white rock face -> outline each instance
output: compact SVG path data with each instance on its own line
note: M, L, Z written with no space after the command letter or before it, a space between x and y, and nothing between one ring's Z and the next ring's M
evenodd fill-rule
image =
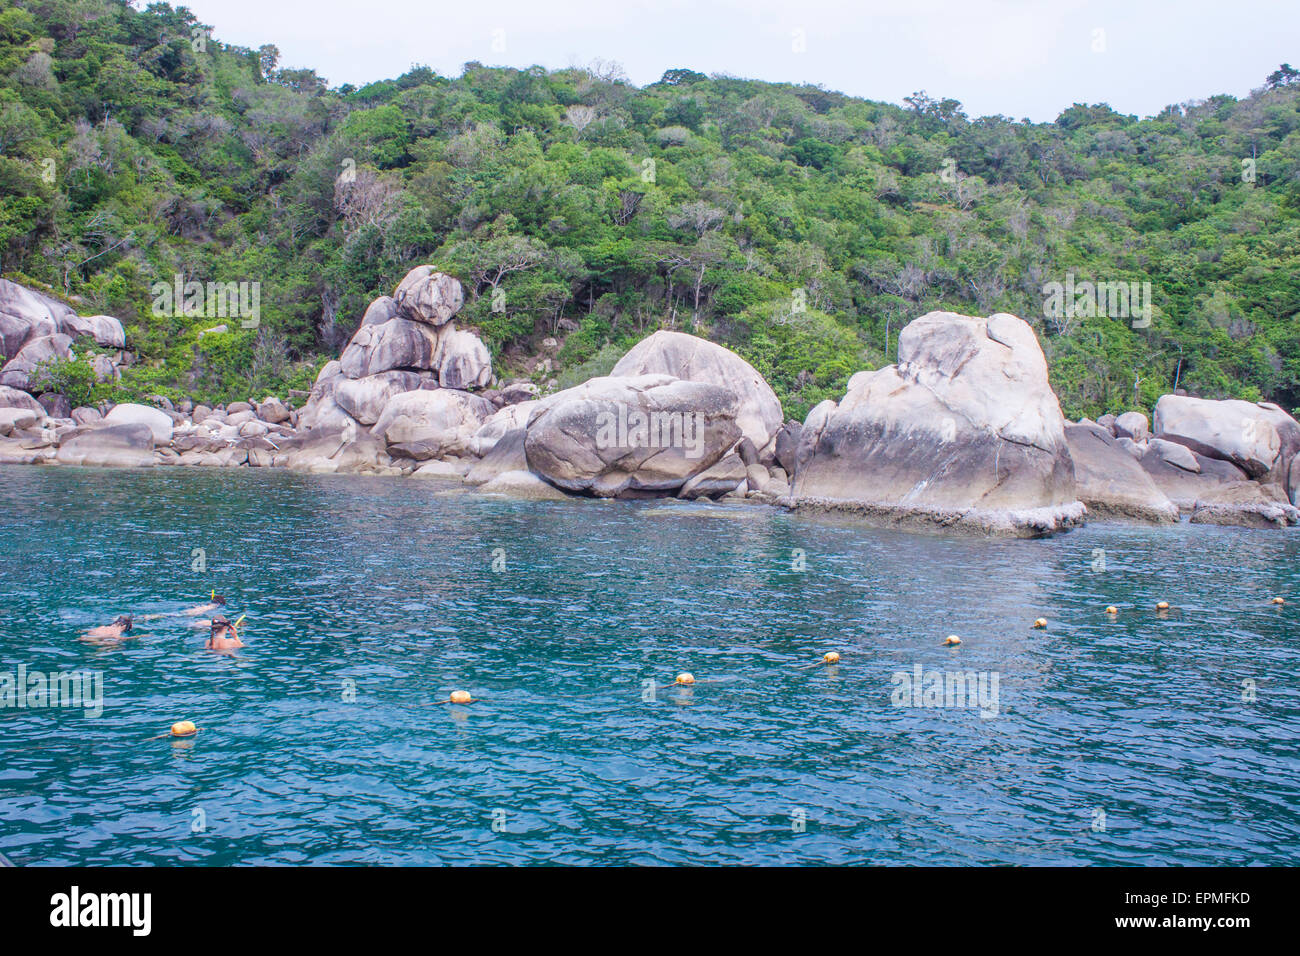
M718 385L732 390L739 399L738 423L744 436L750 439L756 450L763 450L782 427L783 419L779 398L759 373L739 356L724 347L692 335L661 329L640 342L621 358L609 375L617 377L656 374L666 374L682 380Z
M433 271L432 266L419 266L409 272L399 285L393 298L406 316L413 320L440 327L450 320L462 307L464 295L461 284L453 277Z
M1157 401L1154 418L1155 433L1158 438L1184 445L1199 454L1233 463L1250 477L1265 483L1287 486L1289 462L1300 448L1300 424L1274 404L1231 400L1219 401L1166 394Z
M741 436L737 418L739 400L733 391L718 385L678 380L665 374L628 377L604 376L540 400L530 413L524 445L528 468L561 489L604 497L675 490L719 459Z
M150 428L156 445L166 445L172 438L174 423L170 416L159 409L132 403L115 405L105 417L105 421L110 425L144 424Z
M373 429L373 434L386 442L390 454L419 460L466 454L472 436L492 414L495 409L487 400L464 391L440 388L402 393L391 398Z
M1021 320L1004 312L982 319L934 311L912 322L899 335L899 363L855 380L856 386L838 405L825 401L811 411L801 433L792 498L796 506L850 510L882 523L910 526L931 524L986 533L1034 536L1070 527L1082 521L1085 510L1077 495L1061 410L1048 382L1046 362L1031 328Z

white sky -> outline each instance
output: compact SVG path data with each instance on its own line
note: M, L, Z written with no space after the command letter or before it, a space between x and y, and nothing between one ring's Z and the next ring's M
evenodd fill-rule
M452 77L471 59L490 65L562 67L599 58L619 62L637 86L653 82L673 66L766 80L819 83L831 90L898 103L916 89L961 100L970 116L995 114L1049 121L1074 102L1106 102L1119 111L1148 116L1171 104L1224 92L1243 97L1284 61L1300 66L1300 2L1289 0L834 0L475 0L457 3L411 0L189 0L183 3L223 41L254 48L272 42L282 51L281 66L313 68L334 85L396 77L418 62ZM805 50L797 52L796 31L802 31Z

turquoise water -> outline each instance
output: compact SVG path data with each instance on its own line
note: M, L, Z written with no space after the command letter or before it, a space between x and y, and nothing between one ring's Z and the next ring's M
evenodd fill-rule
M0 479L0 671L102 670L103 716L66 709L0 709L0 851L21 864L251 863L743 863L1300 864L1300 534L1186 526L1156 529L1097 524L1048 541L994 541L903 535L746 505L505 501L426 481L245 471L116 471L2 467ZM170 613L201 602L213 587L230 598L229 616L248 614L247 647L230 655L208 652L186 617L140 623L138 639L110 648L81 643L78 633L122 613ZM998 717L964 707L895 707L893 674L930 670L997 674ZM190 741L145 740L187 717L205 728ZM469 706L427 706L460 687L483 699ZM679 671L695 674L694 688L670 686ZM207 571L193 571L193 548L206 550ZM1165 617L1148 610L1160 599L1175 605ZM949 632L964 637L958 649L940 646ZM837 666L818 663L829 649L842 653Z

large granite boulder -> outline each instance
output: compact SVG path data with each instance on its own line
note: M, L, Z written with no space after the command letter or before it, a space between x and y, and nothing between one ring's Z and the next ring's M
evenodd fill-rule
M8 280L0 279L0 355L13 360L30 339L54 335L60 331L60 326L76 313L70 307L52 298Z
M36 386L30 375L40 363L55 359L70 359L74 340L88 338L103 347L120 350L125 347L125 335L120 321L110 316L80 316L69 306L53 298L8 280L0 279L0 355L7 359L0 373L0 383L25 390ZM114 375L114 360L105 355L97 359L97 378L103 382ZM107 371L100 371L107 364Z
M111 316L99 315L83 317L74 313L65 317L60 324L60 331L74 339L88 337L101 347L121 350L125 348L125 337L124 330L119 320Z
M1074 468L1077 493L1088 509L1089 517L1127 519L1158 523L1178 521L1179 510L1159 488L1133 455L1124 449L1108 430L1100 426L1066 425L1065 434Z
M1116 417L1110 429L1114 437L1128 438L1136 442L1140 442L1146 440L1150 437L1149 426L1146 416L1139 412L1127 412Z
M538 404L536 400L531 400L512 405L508 405L496 411L475 433L471 440L470 449L473 454L479 456L487 455L495 446L499 440L508 433L525 427L533 410Z
M738 355L722 346L689 334L665 330L660 330L638 343L621 358L609 375L615 377L663 374L683 380L711 384L730 389L739 399L737 422L743 435L750 440L766 461L771 461L774 453L769 447L783 423L782 407L774 391L757 371Z
M632 497L672 493L723 456L742 437L738 422L739 402L736 392L719 385L679 380L667 375L604 376L540 400L530 416L524 446L529 469L563 490L603 497Z
M685 499L708 498L717 498L735 491L747 481L747 467L737 453L729 453L713 465L689 479L678 492L678 496ZM761 469L761 464L752 466Z
M456 328L449 323L441 331L438 337L439 348L437 362L439 382L443 388L463 389L484 388L489 384L492 378L491 358L485 345L477 335L470 331Z
M468 454L471 437L496 410L487 400L465 391L439 388L406 392L390 398L373 429L374 436L384 439L390 455L418 460Z
M0 408L24 408L43 415L44 410L35 397L25 391L0 384Z
M956 530L1035 537L1082 523L1086 508L1078 499L1062 414L1048 381L1046 361L1030 326L1005 312L983 319L934 311L910 323L899 335L899 364L851 379L852 388L840 403L824 402L809 413L801 435L791 499L795 507L851 511L879 523L909 527L939 526Z
M372 425L378 421L387 402L395 395L420 389L426 380L418 372L390 370L356 379L342 379L334 386L333 399L341 409L363 424Z
M474 463L465 476L466 483L477 485L485 483L507 472L522 470L527 470L528 466L525 450L526 431L522 426L507 432L494 441L491 448L485 452L480 460Z
M1250 478L1287 489L1290 463L1300 449L1300 424L1275 404L1229 400L1219 401L1175 395L1165 395L1160 398L1155 408L1154 429L1156 437L1186 446L1199 455L1233 463Z
M435 326L441 326L450 320L462 307L464 294L461 284L453 277L434 271L432 266L424 265L411 270L398 286L393 297L403 314L413 320Z
M438 334L430 325L401 318L394 318L382 324L361 326L343 352L339 360L342 372L348 377L356 379L393 369L428 370L437 368Z
M371 302L363 316L361 326L380 325L400 315L400 308L395 300L389 296L381 296Z
M154 449L155 433L145 422L126 422L77 431L60 444L55 460L62 464L113 467L152 467L155 463Z
M36 390L40 385L36 371L43 363L70 358L72 339L61 332L50 335L44 335L28 339L18 352L0 370L0 385L31 391Z
M114 406L105 417L107 425L143 424L150 429L155 444L160 445L166 444L171 441L174 425L172 418L160 409L133 403L122 403Z

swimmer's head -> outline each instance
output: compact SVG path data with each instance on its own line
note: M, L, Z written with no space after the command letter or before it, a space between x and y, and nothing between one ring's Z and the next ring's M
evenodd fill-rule
M227 602L224 596L218 595L217 596L214 591L211 598L212 602L220 606L225 606Z
M124 634L131 631L133 626L133 619L132 615L121 615L114 621L114 625L121 626Z

